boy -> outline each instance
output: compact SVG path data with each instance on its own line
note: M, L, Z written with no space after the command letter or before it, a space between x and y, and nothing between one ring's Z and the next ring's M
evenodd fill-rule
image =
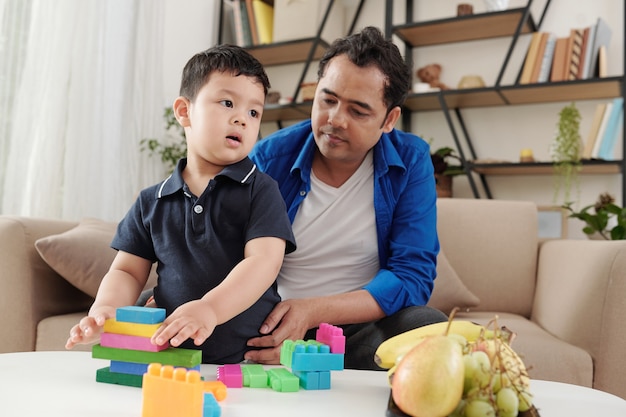
M243 360L247 340L258 333L262 321L279 301L275 280L285 254L296 248L283 200L274 181L258 171L247 155L257 140L269 80L260 63L243 49L235 46L220 45L193 56L183 70L180 95L174 102L173 109L178 122L184 127L188 150L187 158L180 160L173 174L161 183L145 189L120 224L112 243L118 253L103 281L88 315L72 328L66 345L68 349L80 343L90 343L96 341L106 319L114 316L117 307L134 304L147 280L152 263L157 261L158 283L154 291L156 306L166 309L167 318L152 338L153 343L162 344L169 340L173 347L202 348L204 363L235 363Z

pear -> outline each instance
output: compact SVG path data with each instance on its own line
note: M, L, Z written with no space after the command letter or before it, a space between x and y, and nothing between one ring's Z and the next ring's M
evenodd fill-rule
M392 397L397 406L405 413L414 417L441 417L446 416L453 412L462 398L464 382L464 365L462 349L459 341L445 335L434 335L427 338L408 352L397 365L392 380Z

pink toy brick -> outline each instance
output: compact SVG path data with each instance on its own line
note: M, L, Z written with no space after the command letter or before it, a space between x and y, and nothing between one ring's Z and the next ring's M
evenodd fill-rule
M331 353L341 354L345 354L345 337L343 334L343 329L337 326L332 325L327 323L321 323L316 333L316 340L322 343L329 345Z
M243 388L243 379L241 367L239 364L226 364L217 368L217 380L222 382L229 388Z
M101 334L101 339L100 343L102 346L125 349L138 350L152 352L158 352L169 347L169 341L162 345L156 345L152 344L149 337L135 336L105 332Z

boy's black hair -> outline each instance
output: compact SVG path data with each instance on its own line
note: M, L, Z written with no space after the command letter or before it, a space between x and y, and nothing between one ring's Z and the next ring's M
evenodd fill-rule
M360 32L334 41L319 62L318 73L318 79L323 77L327 65L332 58L341 55L346 55L352 63L360 67L365 67L373 65L379 68L386 77L386 82L384 88L384 100L388 111L395 107L403 104L409 92L411 84L411 70L406 64L398 48L392 41L385 39L380 29L370 26L365 28Z
M258 83L262 85L266 96L270 87L270 83L267 75L261 63L244 49L238 46L225 44L215 46L193 56L187 63L183 69L180 90L179 94L193 102L201 88L207 83L210 76L214 71L233 73L236 77L241 75L254 78Z

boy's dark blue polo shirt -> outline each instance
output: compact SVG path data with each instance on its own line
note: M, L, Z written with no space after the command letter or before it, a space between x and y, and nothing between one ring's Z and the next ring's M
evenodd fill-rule
M174 173L160 184L144 189L119 226L111 247L157 262L158 284L153 294L158 307L165 308L168 315L183 303L200 298L221 282L244 257L244 245L251 239L270 236L287 240L287 253L295 249L295 241L282 197L274 180L259 171L249 158L227 167L210 182L200 197L193 196L181 177L187 159L180 160ZM275 282L254 305L228 322L216 327L215 331L202 346L204 363L234 363L242 361L248 339L259 335L258 330L266 317L279 300ZM196 348L190 339L181 347Z

